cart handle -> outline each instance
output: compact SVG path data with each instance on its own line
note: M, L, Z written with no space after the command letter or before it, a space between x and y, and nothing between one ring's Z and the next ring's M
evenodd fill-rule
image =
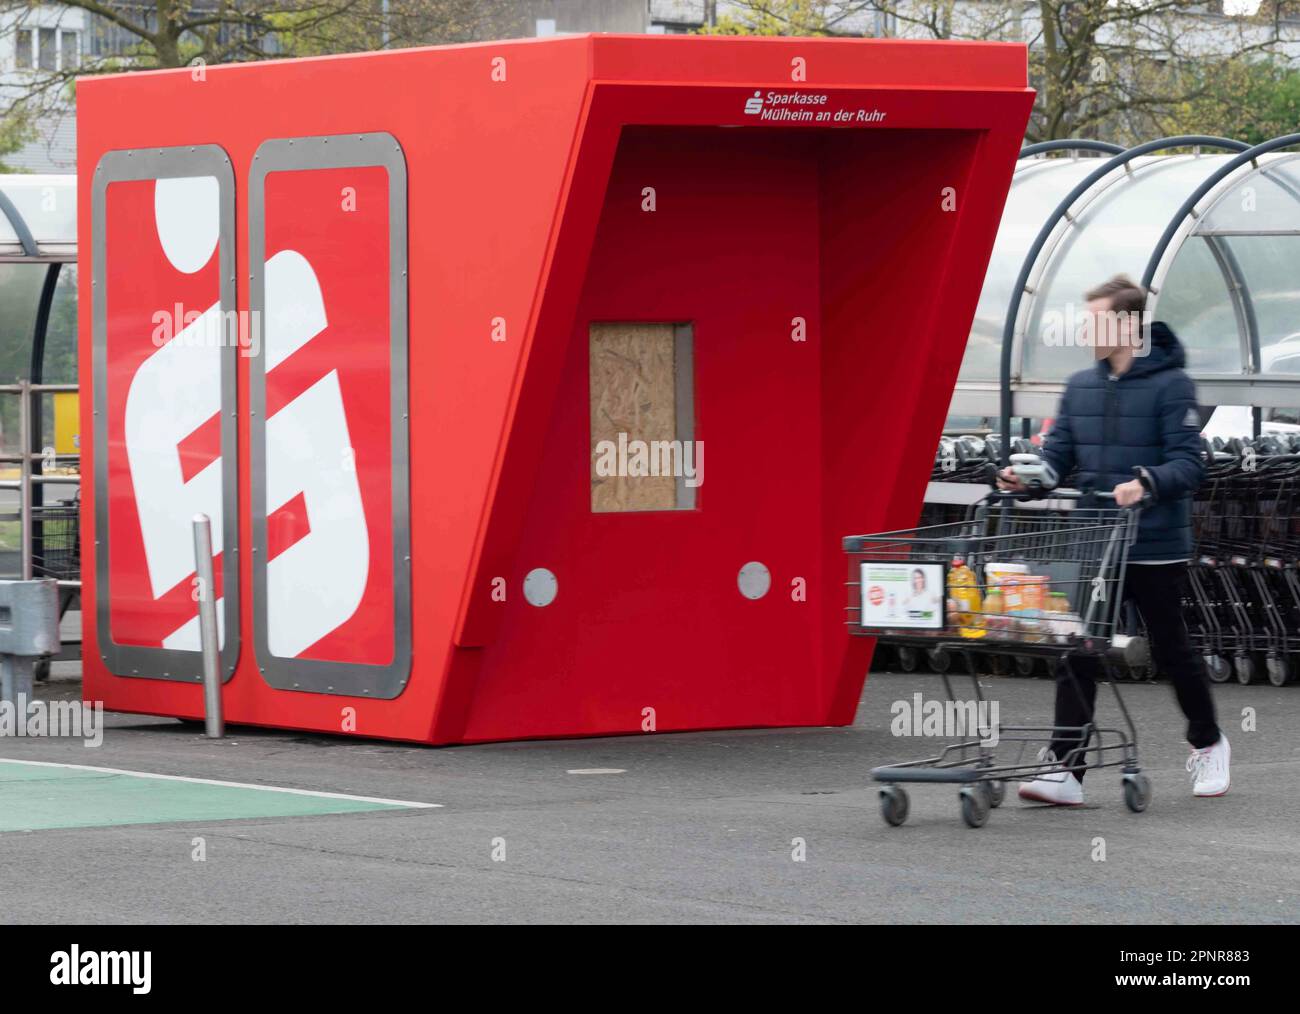
M983 502L1016 500L1022 502L1036 500L1054 499L1074 501L1082 500L1087 497L1112 501L1116 499L1114 492L1101 491L1057 490L1046 491L1039 494L1033 494L1021 491L1001 490L990 490ZM1127 510L1139 510L1151 502L1151 496L1149 492L1144 491L1143 497L1136 503L1120 508Z

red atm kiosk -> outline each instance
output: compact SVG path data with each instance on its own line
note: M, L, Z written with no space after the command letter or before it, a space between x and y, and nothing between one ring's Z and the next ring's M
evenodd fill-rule
M228 722L434 743L852 722L872 644L845 634L841 536L914 523L1032 100L1023 45L857 40L578 36L87 78L79 83L80 276L84 495L85 695L113 710L194 718L202 713L191 518L200 511L213 518L224 707Z

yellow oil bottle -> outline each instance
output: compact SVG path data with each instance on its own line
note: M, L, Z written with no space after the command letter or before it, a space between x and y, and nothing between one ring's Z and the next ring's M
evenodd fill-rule
M960 636L967 638L981 638L987 634L983 624L982 607L978 581L962 555L956 555L947 575L947 593L949 598L955 602Z

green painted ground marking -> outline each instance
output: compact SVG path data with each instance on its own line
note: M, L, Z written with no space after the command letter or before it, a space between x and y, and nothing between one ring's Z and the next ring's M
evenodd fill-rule
M440 807L434 804L165 775L108 768L0 758L0 832L187 821L202 821L333 814L383 810Z

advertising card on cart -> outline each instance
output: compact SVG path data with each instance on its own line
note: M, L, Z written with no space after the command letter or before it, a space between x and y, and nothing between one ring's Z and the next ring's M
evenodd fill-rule
M861 609L860 622L863 628L916 629L936 630L942 628L945 580L944 565L937 563L885 562L863 561L860 566Z

